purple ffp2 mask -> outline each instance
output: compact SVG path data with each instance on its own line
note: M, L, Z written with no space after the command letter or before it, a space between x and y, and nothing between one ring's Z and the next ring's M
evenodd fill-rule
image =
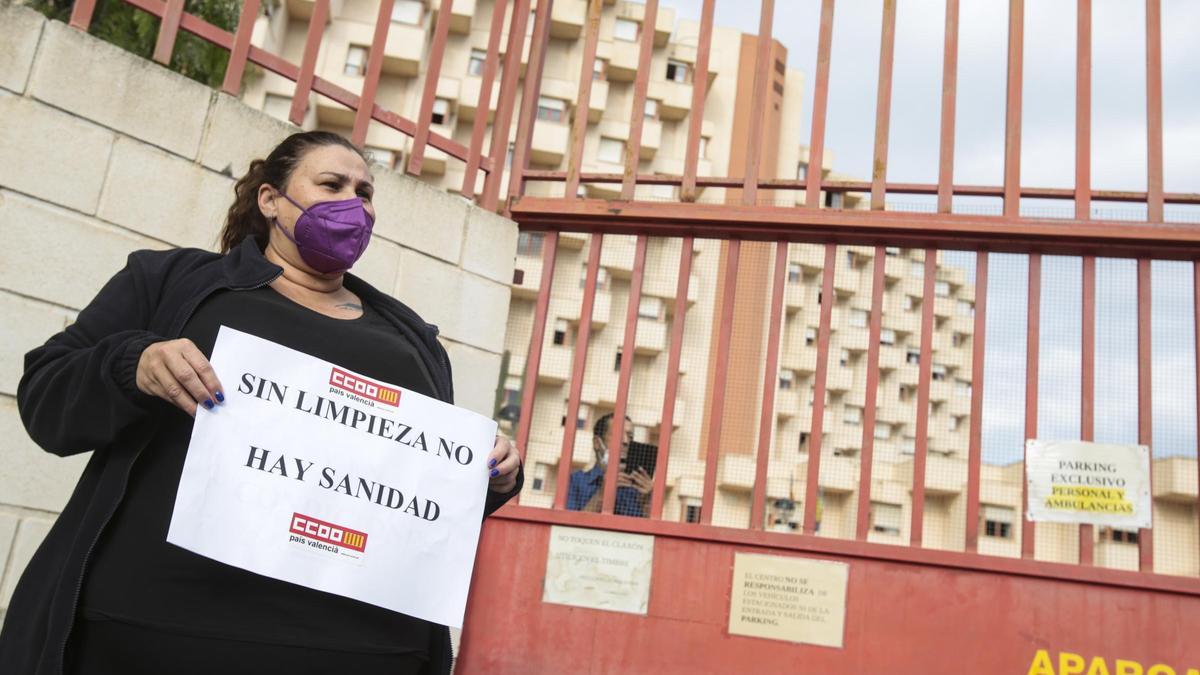
M318 273L339 273L349 270L367 248L375 219L365 208L360 198L315 203L306 209L290 198L287 194L280 192L282 196L303 212L294 225L295 237L280 225L277 219L272 219L274 223L296 246L303 261Z

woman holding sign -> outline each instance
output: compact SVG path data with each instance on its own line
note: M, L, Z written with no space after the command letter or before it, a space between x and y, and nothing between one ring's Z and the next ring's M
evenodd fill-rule
M70 501L26 569L11 602L0 638L0 663L6 673L145 673L322 672L386 673L449 672L451 656L448 629L372 605L258 575L202 557L165 541L196 410L226 405L227 388L239 383L218 381L208 359L222 324L335 364L350 371L452 403L451 367L436 330L403 304L347 272L368 246L375 217L372 180L364 155L343 137L319 131L288 136L265 160L255 160L238 184L220 240L222 254L195 249L136 252L70 326L27 355L18 391L19 410L30 436L47 451L64 457L94 450ZM490 478L485 513L491 513L521 489L522 474L517 451L506 439L498 439L487 461Z

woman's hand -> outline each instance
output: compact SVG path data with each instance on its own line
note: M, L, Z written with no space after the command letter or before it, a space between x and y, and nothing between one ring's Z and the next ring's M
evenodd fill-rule
M489 483L489 490L502 494L510 492L515 488L520 464L519 454L516 447L508 438L497 436L493 450L489 455L488 464L490 478Z
M209 361L190 339L177 339L154 343L145 348L139 360L136 375L136 385L143 393L169 401L191 416L195 416L198 405L203 405L208 409L224 401L223 389Z

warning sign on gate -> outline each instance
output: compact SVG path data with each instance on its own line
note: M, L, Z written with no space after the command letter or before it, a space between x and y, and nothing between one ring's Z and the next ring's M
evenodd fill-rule
M1149 446L1107 444L1073 441L1031 440L1026 442L1026 469L1028 489L1027 519L1031 521L1089 524L1127 529L1147 528L1151 526L1150 465Z

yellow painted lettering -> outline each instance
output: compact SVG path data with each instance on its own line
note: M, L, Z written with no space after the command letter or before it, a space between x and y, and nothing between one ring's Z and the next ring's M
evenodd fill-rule
M1053 664L1046 649L1039 649L1035 655L1027 675L1056 675Z
M1147 675L1177 675L1172 667L1162 664L1156 664L1147 671Z
M1116 675L1143 675L1143 667L1137 662L1118 659L1116 662Z
M1059 675L1082 675L1086 664L1084 658L1080 655L1068 652L1061 652L1059 655Z
M1097 656L1093 658L1086 675L1110 675L1110 672L1107 666L1106 660L1102 657Z

